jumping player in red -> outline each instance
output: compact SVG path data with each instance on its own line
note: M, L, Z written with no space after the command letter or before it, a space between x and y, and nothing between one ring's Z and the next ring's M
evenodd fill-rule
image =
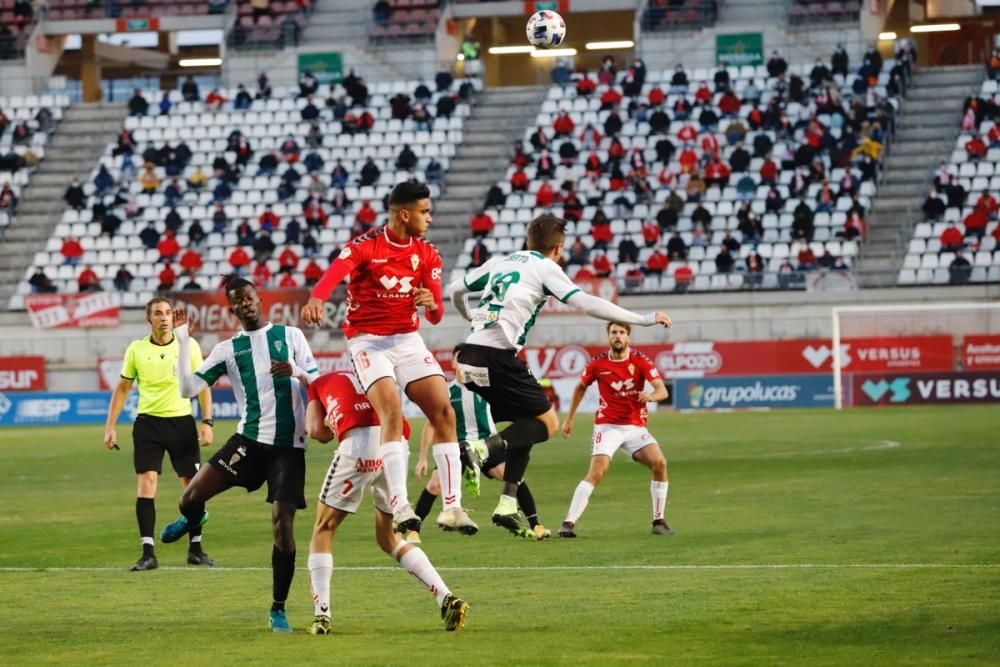
M612 322L607 325L610 351L592 359L586 368L574 392L570 409L565 419L562 431L566 439L572 432L574 415L589 385L597 381L599 394L599 406L596 412L590 468L585 479L579 483L574 493L568 513L558 533L560 537L576 538L575 525L587 506L591 493L607 473L614 453L621 448L635 460L651 470L653 479L650 487L653 511L652 534L674 535L664 518L668 489L666 457L646 427L648 402L667 398L667 390L657 369L648 357L630 348L630 325ZM647 381L653 386L653 394L647 393L644 388Z
M421 548L406 543L393 529L389 487L383 474L383 463L379 455L380 431L379 420L352 372L333 372L317 378L309 387L306 426L309 436L322 442L329 442L335 435L340 444L322 484L308 562L313 594L315 618L308 632L317 635L331 634L330 584L333 570L332 544L336 530L346 517L358 510L366 488L371 488L375 510L375 532L378 545L435 596L447 630L453 631L462 628L469 605L452 594ZM409 438L409 424L403 419L403 438Z
M306 323L321 324L324 314L324 303L342 279L350 275L343 327L357 376L382 425L380 454L390 490L395 530L402 532L419 530L421 522L409 503L406 486L408 450L402 439L402 407L399 388L420 407L435 432L433 454L439 470L452 472L442 477L455 481L443 490L444 507L436 522L441 528L473 534L478 528L461 507L461 465L455 418L442 370L418 333L420 306L431 325L440 322L443 315L441 279L442 261L436 248L422 238L432 221L428 186L404 181L395 187L389 197L389 223L352 239L315 286L301 316Z

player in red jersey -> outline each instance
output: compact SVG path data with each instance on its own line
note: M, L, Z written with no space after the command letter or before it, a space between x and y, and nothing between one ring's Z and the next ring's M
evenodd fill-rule
M319 635L330 634L330 585L333 569L332 544L336 530L346 517L358 510L366 488L371 488L375 510L376 541L381 549L396 560L436 597L447 631L462 628L469 605L452 594L423 551L405 541L394 531L390 494L379 452L380 434L379 419L353 373L342 371L324 374L309 386L305 428L310 437L325 443L336 437L339 445L321 488L308 561L316 616L308 632ZM403 420L402 437L409 438L409 424Z
M436 433L433 452L438 468L453 473L443 476L456 482L443 489L444 506L435 523L442 528L472 534L479 529L461 506L461 465L455 418L442 369L418 333L420 306L431 325L440 322L443 315L441 279L442 261L436 248L422 238L432 221L428 186L404 181L395 187L389 197L390 220L386 225L354 238L313 288L308 304L301 310L304 322L318 324L323 321L325 301L344 278L350 275L343 327L357 377L382 424L380 452L389 486L396 530L402 532L419 530L421 522L408 501L406 484L408 452L402 440L402 406L399 393L400 388L419 406Z
M666 459L659 445L646 428L648 402L664 400L667 396L667 390L657 369L648 357L630 348L630 328L629 324L610 322L607 327L610 351L591 359L574 391L571 406L562 427L563 437L568 438L572 432L574 415L589 385L597 381L600 401L595 417L591 460L588 474L575 490L567 516L558 533L562 537L576 537L575 525L587 506L591 493L607 473L614 453L621 448L635 460L650 469L653 479L650 487L653 511L652 533L666 535L675 534L664 519L668 488ZM652 395L644 390L647 381L653 386Z

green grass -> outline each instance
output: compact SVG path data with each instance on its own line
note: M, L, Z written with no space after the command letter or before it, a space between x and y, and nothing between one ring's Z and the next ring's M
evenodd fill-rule
M963 407L654 416L651 427L669 456L671 481L668 517L677 537L651 536L648 471L619 457L592 499L575 541L520 542L488 524L498 485L485 481L483 498L467 500L483 530L472 539L427 528L424 548L451 587L473 605L464 631L445 634L433 599L375 546L369 508L346 522L336 540L333 587L334 637L305 635L312 611L305 560L318 486L333 450L320 444L310 447L307 494L311 507L296 522L300 566L288 606L294 635L276 637L265 630L270 596L270 529L263 491L249 496L237 488L213 501L204 547L220 564L230 569L207 571L184 567L184 544L157 545L161 571L127 573L138 554L130 444L124 435L122 452L105 451L98 428L5 429L0 432L0 664L492 664L915 664L998 664L1000 649L1000 410L995 406ZM558 439L536 448L528 474L544 523L555 532L587 464L590 433L585 419L570 442ZM171 472L160 480L157 530L174 517L179 487ZM231 421L216 428L217 445L232 432Z

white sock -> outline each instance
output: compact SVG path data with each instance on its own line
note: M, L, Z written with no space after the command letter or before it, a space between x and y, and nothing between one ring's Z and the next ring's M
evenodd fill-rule
M595 487L585 480L579 483L574 492L570 507L565 520L567 522L575 524L586 508L590 497Z
M153 546L155 543L153 537L146 536L142 536L140 540L141 544L144 545L149 544L147 545Z
M399 560L400 565L413 576L430 592L435 596L439 607L443 604L444 598L450 591L424 552L418 547L413 547L404 554Z
M407 490L407 472L408 450L404 442L400 441L384 442L380 447L380 452L383 462L383 468L390 491L392 508L395 510L409 504Z
M452 443L442 443L434 445L432 450L434 459L438 470L441 489L441 496L443 503L443 510L447 510L461 507L462 491L462 486L460 452L458 442Z
M663 482L651 481L650 488L653 511L653 520L663 520L667 499L669 482L665 481Z
M310 573L315 615L321 615L330 616L330 592L333 569L333 553L321 553L310 553L308 559L308 569Z

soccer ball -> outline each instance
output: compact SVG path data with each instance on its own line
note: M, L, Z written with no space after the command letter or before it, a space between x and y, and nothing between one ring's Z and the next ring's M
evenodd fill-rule
M535 47L543 49L555 47L564 41L566 30L565 20L557 13L549 10L543 10L537 12L530 17L526 26L526 32L528 40Z

